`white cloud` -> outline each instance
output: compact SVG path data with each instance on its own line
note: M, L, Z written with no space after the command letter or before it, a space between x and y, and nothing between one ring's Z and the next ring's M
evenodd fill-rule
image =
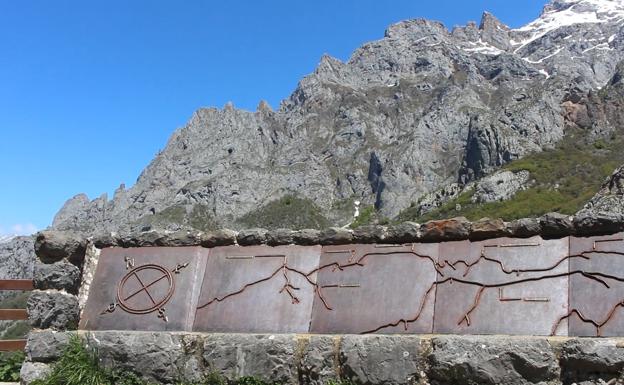
M36 232L38 229L34 224L30 223L26 223L22 224L15 224L7 226L0 226L0 235L30 235Z

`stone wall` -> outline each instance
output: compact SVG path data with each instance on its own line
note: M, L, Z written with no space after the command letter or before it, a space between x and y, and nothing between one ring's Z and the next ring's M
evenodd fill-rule
M615 382L624 368L624 341L612 338L557 338L537 337L397 335L233 334L174 332L104 331L76 331L95 270L100 250L112 247L134 248L159 246L166 247L200 246L210 248L232 245L317 245L429 243L468 240L476 242L497 237L524 238L538 235L545 239L618 233L624 229L624 224L606 217L571 217L549 214L537 219L525 219L507 223L500 220L484 220L471 223L462 218L429 222L422 225L407 223L390 226L368 226L353 230L339 228L293 231L252 229L238 232L222 230L209 233L193 232L147 232L135 234L103 234L86 240L72 233L45 231L36 236L35 250L39 260L35 268L35 289L28 303L30 321L34 329L29 337L26 362L22 369L23 383L27 384L48 372L71 333L81 333L90 347L95 347L104 363L126 368L159 383L166 384L181 378L193 379L213 370L232 378L250 375L273 381L294 384L319 384L331 379L347 379L359 384L517 384L533 383L552 384L602 380Z
M498 336L361 335L227 334L215 334L107 331L103 332L80 332L89 347L96 349L103 364L142 374L147 380L162 384L172 384L181 379L198 380L207 373L217 372L230 379L252 376L271 382L286 384L305 384L322 385L331 380L348 380L355 384L431 384L435 385L490 384L614 384L623 382L624 356L624 339L520 337ZM38 331L31 333L27 348L29 360L21 371L27 381L43 371L58 358L71 332Z

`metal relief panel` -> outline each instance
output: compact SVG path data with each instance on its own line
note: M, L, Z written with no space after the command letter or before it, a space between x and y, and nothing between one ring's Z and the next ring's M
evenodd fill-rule
M324 246L318 273L318 285L310 331L316 333L432 333L435 289L432 285L436 277L437 244L403 245L362 245Z
M543 240L539 236L528 239L518 239L502 238L472 243L467 241L441 243L440 249L437 284L434 333L482 334L567 335L567 320L559 321L561 314L566 314L568 307L568 238L556 240Z
M585 238L571 237L570 242L570 269L572 273L570 280L570 306L568 314L562 314L563 319L567 319L569 323L569 334L575 336L621 336L624 332L624 284L624 233L615 235Z
M203 275L208 249L197 247L164 247L154 248L147 247L130 249L118 248L109 248L102 250L84 311L83 311L79 327L84 330L121 330L170 331L190 330L192 325L194 304L199 293L199 280Z
M234 332L248 332L303 333L308 331L316 285L316 274L321 250L321 246L280 246L276 247L262 246L241 247L237 246L212 248L207 267L195 316L194 331L217 332L225 331Z

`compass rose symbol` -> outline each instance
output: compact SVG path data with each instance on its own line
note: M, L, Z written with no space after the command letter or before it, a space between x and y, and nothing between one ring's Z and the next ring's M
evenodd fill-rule
M165 306L174 294L175 290L175 283L174 274L179 274L180 270L188 266L188 263L178 264L171 270L156 264L147 264L134 267L134 260L126 257L124 260L126 264L126 269L130 269L117 285L117 291L115 300L101 314L113 313L118 307L128 313L137 315L146 314L157 312L157 317L161 319L165 322L168 322Z

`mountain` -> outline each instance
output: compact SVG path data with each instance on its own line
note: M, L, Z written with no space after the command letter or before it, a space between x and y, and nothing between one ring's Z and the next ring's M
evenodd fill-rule
M9 241L0 243L0 279L14 279L32 277L33 269L34 255L34 251L32 237L26 236L16 236ZM32 261L31 263L24 263L27 261Z
M0 235L0 243L3 243L8 242L16 236L12 235Z
M301 80L292 94L275 111L263 101L254 112L236 109L230 103L222 109L202 108L195 112L188 123L172 135L163 151L159 153L129 190L122 185L110 200L104 195L91 201L84 193L69 199L53 220L52 229L88 232L190 227L206 230L217 227L314 227L352 223L356 209L368 216L410 219L410 209L424 214L423 204L435 209L466 192L466 188L486 191L480 196L491 197L498 179L489 179L489 185L479 184L484 176L492 177L499 169L541 154L557 153L562 142L581 142L593 149L594 143L611 140L619 126L606 115L602 125L587 113L593 108L613 108L608 94L617 74L617 64L624 59L624 2L608 0L554 0L546 5L538 19L518 29L509 28L486 11L479 25L472 23L449 30L441 23L422 19L404 21L390 26L382 39L360 46L346 63L325 55L314 72ZM513 169L504 178L516 178L519 169ZM518 192L531 187L516 182ZM534 169L526 182L533 180ZM508 198L516 193L501 193Z
M32 278L35 263L34 242L33 237L27 236L15 236L8 240L0 243L0 279L23 279ZM0 321L0 339L7 339L24 338L29 329L27 322L23 321ZM27 292L0 291L0 308L4 309L9 308L25 308L29 293Z

